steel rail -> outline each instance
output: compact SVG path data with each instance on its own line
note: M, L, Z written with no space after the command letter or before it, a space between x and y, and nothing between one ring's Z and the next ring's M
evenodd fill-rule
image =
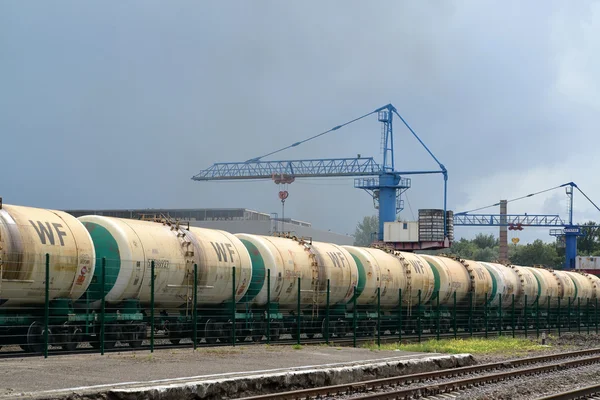
M567 358L591 355L600 353L600 348L590 349L539 356L457 368L453 368L414 374L391 377L366 381L322 387L261 395L241 398L240 400L284 400L307 399L320 396L331 396L362 392L379 388L421 382L427 380L448 378L478 372L491 371L522 366ZM428 388L451 387L444 384L429 384L428 386L389 392L402 396L405 391L407 396L417 394L419 390L423 390ZM580 360L540 367L535 367L530 370L536 370L540 368L552 367L548 370L555 370L560 366L572 363L592 360L600 363L600 356ZM508 373L502 373L471 378L454 382L465 382L468 386L470 379L474 382L484 382L486 378L493 377L498 379ZM379 399L378 395L387 395L383 394L375 394L359 398L370 399ZM508 372L517 375L531 371L528 369ZM391 396L382 398L397 398Z
M415 395L421 397L432 396L459 390L464 390L471 387L489 383L494 383L517 377L535 375L587 365L596 363L600 363L600 356L596 356L583 359L564 362L541 366L533 367L516 371L509 371L447 382L445 382L412 388L372 394L353 398L356 400L382 400L413 399Z
M572 390L554 394L543 397L536 400L568 400L583 399L600 394L600 384L596 384L598 385L594 385Z

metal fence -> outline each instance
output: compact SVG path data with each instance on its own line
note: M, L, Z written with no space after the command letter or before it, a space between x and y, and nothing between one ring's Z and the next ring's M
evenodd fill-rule
M10 354L20 348L30 353L47 355L64 351L96 351L102 354L110 350L147 349L151 351L164 346L209 346L248 343L333 343L357 346L362 342L372 341L379 345L384 340L391 339L399 341L465 337L532 336L539 337L541 333L575 331L581 333L598 333L598 298L553 298L549 296L532 298L510 294L424 292L418 289L388 289L389 281L378 288L334 285L330 280L297 277L285 287L280 276L271 276L271 270L249 282L241 279L241 272L234 267L225 273L219 270L200 271L197 265L166 265L157 260L146 265L136 260L102 259L99 265L101 273L92 276L81 272L81 260L73 257L52 257L41 254L41 258L5 257L0 266L0 354Z

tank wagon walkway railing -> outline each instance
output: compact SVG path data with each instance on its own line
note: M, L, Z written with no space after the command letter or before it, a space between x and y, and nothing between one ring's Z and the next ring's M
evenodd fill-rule
M317 343L357 345L366 342L399 341L465 337L531 336L537 337L549 333L561 334L565 332L599 333L598 298L567 297L538 296L534 298L512 293L470 293L457 299L457 292L443 294L440 290L425 294L419 290L391 291L383 284L364 299L366 288L353 286L347 296L351 301L332 304L331 298L343 298L348 288L333 286L329 280L321 282L316 278L297 278L281 292L295 301L282 302L271 295L272 288L280 284L280 276L272 277L269 269L264 277L255 277L266 285L266 300L263 305L246 301L236 293L238 275L233 267L230 276L210 277L224 280L231 291L230 301L210 306L202 304L200 298L209 298L213 287L195 283L206 281L196 264L188 268L180 266L189 284L177 288L164 284L158 279L161 262L151 261L144 275L130 279L144 279L142 286L147 289L131 295L130 299L114 304L106 295L112 287L120 284L112 274L111 264L118 262L102 258L101 275L91 282L96 293L72 303L53 293L51 270L60 272L60 268L50 268L50 256L46 255L44 312L29 312L22 308L0 307L0 356L17 354L18 347L31 354L44 355L86 351L103 353L114 350L143 349L153 352L157 348L178 346L196 348L200 346L236 345L250 343L285 343L300 344ZM164 294L175 290L184 293L175 304L162 301ZM254 290L261 290L253 282L245 282Z

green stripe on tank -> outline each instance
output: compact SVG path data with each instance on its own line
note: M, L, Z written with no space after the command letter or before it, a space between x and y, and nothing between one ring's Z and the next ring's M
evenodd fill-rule
M367 278L366 276L366 272L364 266L358 257L353 254L351 254L351 255L355 261L358 271L358 281L356 291L356 297L358 298L362 293L366 285ZM352 297L349 302L353 301L354 297Z
M252 278L246 293L239 301L240 303L249 302L253 300L259 294L266 282L267 276L264 260L257 247L249 241L244 239L240 239L248 251L251 259L252 269ZM270 278L274 280L274 277Z
M486 263L479 263L482 265L487 269L492 279L492 292L490 296L488 298L488 304L492 304L491 303L494 299L497 293L497 281L495 275L495 271L491 268L486 265Z
M430 300L431 301L435 300L438 297L441 283L440 279L440 275L439 272L434 264L426 260L433 272L434 278L434 289L433 293L434 293Z
M542 294L541 291L541 283L536 273L532 272L532 274L536 280L537 281L538 291L538 303L540 298Z
M91 222L83 222L93 241L96 254L96 264L94 274L91 283L81 301L88 301L93 302L102 298L101 292L102 288L101 284L102 274L102 259L106 257L105 288L104 293L107 293L114 287L121 268L121 259L118 245L115 239L109 231L104 227L98 224Z
M578 287L576 281L569 275L568 274L569 279L574 283L575 291L573 299L574 302L577 298L578 292Z

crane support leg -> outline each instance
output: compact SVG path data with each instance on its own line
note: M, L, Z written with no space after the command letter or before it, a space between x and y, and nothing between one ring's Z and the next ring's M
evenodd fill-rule
M384 222L394 222L396 219L396 196L397 186L400 180L399 176L395 176L394 174L385 174L380 176L379 183L380 186L379 191L379 221L378 240L383 241L384 235Z
M575 228L575 229L572 228L573 232L569 232L569 228L565 228L565 270L571 270L575 269L575 265L577 253L577 237L579 234L579 229Z

